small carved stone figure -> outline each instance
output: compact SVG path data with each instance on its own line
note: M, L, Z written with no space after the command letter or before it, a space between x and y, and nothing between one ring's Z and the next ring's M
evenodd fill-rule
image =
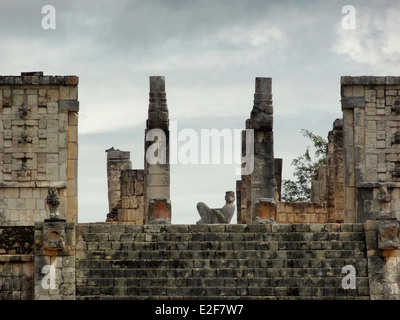
M235 195L233 191L227 191L225 197L226 204L221 208L210 208L204 203L200 201L197 205L197 209L201 217L197 224L229 224L235 211L235 207L234 203L235 199Z
M28 112L28 108L26 104L25 104L21 107L17 109L21 112L23 118L27 116Z
M394 102L394 107L392 109L396 114L400 114L400 99L397 97Z
M27 132L26 130L22 132L21 136L18 140L19 143L25 143L23 144L32 143L33 139L29 137Z
M48 192L47 200L47 204L49 207L50 215L50 219L58 220L59 218L59 212L58 208L60 204L59 197L57 190L55 187L49 187Z

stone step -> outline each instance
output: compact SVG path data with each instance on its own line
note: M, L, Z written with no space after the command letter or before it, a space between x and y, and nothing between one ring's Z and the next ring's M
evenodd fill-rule
M146 258L133 259L105 260L81 260L77 261L77 268L82 269L93 269L97 268L101 269L152 269L169 268L178 269L189 268L193 269L200 268L216 269L221 268L227 268L231 269L238 268L260 268L264 269L271 268L340 268L346 265L351 265L361 270L366 269L366 259L361 255L347 256L344 258L340 257L336 258L310 258L304 257L303 259L289 258L279 258L255 257L245 251L240 254L240 252L235 253L235 257L224 257L217 258L213 255L208 255L204 254L196 259L174 259ZM235 258L239 256L242 258Z
M364 232L364 223L345 223L341 224L337 223L313 224L286 224L264 225L228 224L230 225L221 224L211 225L181 225L177 224L165 225L132 225L105 223L82 223L77 226L77 232L81 234L92 233L114 233L159 234L200 233L266 233L270 232L275 233L286 232Z
M269 250L265 251L257 250L198 250L194 251L186 250L175 250L171 251L167 250L163 251L152 250L144 251L135 251L116 252L106 251L93 251L85 255L80 261L91 260L99 260L111 261L115 260L124 261L129 265L132 260L141 261L139 260L148 261L148 260L157 261L162 260L174 262L176 261L213 259L220 264L222 260L249 260L253 261L258 260L287 260L306 259L315 260L338 259L365 258L365 251L355 250L314 250L316 251L308 250L279 250L275 251Z
M365 235L363 231L357 232L300 232L295 231L291 232L271 232L249 233L205 233L201 232L193 233L177 233L175 234L169 233L88 233L80 235L85 242L100 241L120 241L124 242L131 241L147 243L157 242L158 243L194 241L194 242L211 241L216 241L221 242L228 241L232 242L245 241L293 241L330 241L334 240L339 241L364 241Z
M168 297L177 296L187 299L193 298L198 299L215 296L221 298L229 296L236 296L242 298L250 296L258 296L295 297L312 296L316 297L333 296L368 296L368 287L362 287L360 286L355 289L348 289L346 290L341 287L300 287L296 286L290 287L262 287L258 286L242 287L169 287L164 286L152 287L137 287L133 286L125 287L92 286L92 287L79 288L78 295L90 296L100 294L114 296L129 296L133 298L153 295L158 296L162 299L168 299Z
M206 267L192 268L188 267L180 268L171 268L166 266L162 266L155 268L147 268L144 264L142 268L112 269L108 268L94 269L83 269L78 266L77 277L90 276L90 278L105 278L114 277L137 278L189 278L187 277L202 278L224 277L228 278L239 277L259 277L261 278L278 277L342 277L342 267L349 264L344 262L336 267L318 267L314 268L297 266L292 268L280 267L263 268L241 267L228 267L214 268ZM363 277L367 276L367 270L366 263L362 262L356 262L352 265L356 268L356 277Z
M234 241L198 241L176 242L138 242L132 241L128 242L110 241L96 241L80 243L76 251L87 251L96 253L99 251L122 251L126 252L133 251L169 251L167 252L187 250L193 251L200 250L206 251L213 250L223 251L252 250L260 251L295 250L355 250L360 251L365 250L365 241L342 241L333 240L329 241Z
M322 278L339 277L345 276L341 272L341 268L259 268L239 268L211 269L211 271L198 271L206 268L161 269L151 269L145 268L139 269L120 269L100 268L102 269L90 268L84 269L77 266L77 278L103 279L104 278L150 278L161 279L192 278L196 279L209 278L214 278L218 277L217 270L222 270L231 269L235 273L230 277L226 277L228 282L242 277L251 278L268 278L291 277L318 277ZM356 269L356 274L357 278L367 276L366 269L363 265L363 268Z
M331 287L342 287L343 276L333 276L319 277L309 276L300 278L296 277L224 277L207 277L197 278L193 277L167 278L148 277L132 278L92 278L87 282L92 286L109 286L120 287L118 286L145 288L154 287L199 287L203 288L208 287L260 287ZM356 276L356 287L368 287L368 276Z

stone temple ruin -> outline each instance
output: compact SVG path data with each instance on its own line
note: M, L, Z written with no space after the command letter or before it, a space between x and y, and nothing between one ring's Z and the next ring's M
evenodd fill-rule
M243 174L236 184L235 191L225 190L226 205L221 208L210 208L202 201L196 206L201 219L191 225L172 225L172 204L170 198L169 120L164 77L150 77L150 93L145 135L161 131L156 141L165 147L164 162L154 162L144 159L144 169L132 169L129 152L111 148L106 150L109 211L103 223L78 223L77 171L78 167L78 76L47 76L40 72L25 72L18 76L0 76L0 300L89 299L320 299L400 300L400 237L399 233L400 201L400 77L346 76L341 78L341 106L344 117L335 120L329 133L326 166L318 167L312 185L312 201L305 203L282 203L280 196L282 169L282 159L274 158L272 78L255 78L254 103L242 134L244 154L247 150L246 135L253 134L254 168L251 174ZM145 139L145 151L156 140ZM234 208L237 212L237 223L231 221Z

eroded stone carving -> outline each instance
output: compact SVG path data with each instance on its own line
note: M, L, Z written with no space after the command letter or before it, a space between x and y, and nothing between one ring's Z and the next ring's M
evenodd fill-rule
M229 224L235 211L235 207L234 203L235 199L235 193L232 191L227 191L225 197L226 204L221 208L210 208L204 203L200 201L197 205L197 209L200 215L201 219L196 224Z
M65 248L66 242L65 223L61 222L51 222L45 224L43 230L43 248L46 250L61 250Z
M60 204L59 195L57 189L54 187L49 187L48 192L47 200L47 204L49 208L50 214L50 219L58 220L59 218L59 209L58 209Z
M392 111L396 114L400 114L400 98L398 97L396 97L394 101L393 108L392 106Z
M158 198L154 199L150 199L149 204L149 213L148 224L170 224L171 222L171 203L169 199L161 198Z
M30 137L29 136L26 130L24 130L21 135L21 136L18 140L19 143L27 144L28 143L32 143L33 139Z
M380 217L390 217L391 215L391 189L385 184L379 186L378 199L380 209L379 214Z
M25 119L24 118L28 115L28 105L27 107L26 103L24 103L23 106L19 107L18 110L20 112L21 118Z
M394 219L390 219L392 220L385 220L380 223L378 231L378 248L381 249L394 250L400 247L400 233L399 222Z
M261 198L256 201L255 206L255 215L253 218L255 224L274 224L275 222L277 212L276 203L274 199L270 198Z

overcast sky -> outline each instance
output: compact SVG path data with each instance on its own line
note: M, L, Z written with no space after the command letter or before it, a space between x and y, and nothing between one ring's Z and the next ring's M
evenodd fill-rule
M283 178L292 178L291 160L303 152L310 143L299 132L304 128L326 138L334 120L341 117L340 98L340 75L399 75L400 55L400 1L311 1L240 1L236 0L214 1L127 1L119 0L42 1L0 0L0 75L16 75L28 71L43 71L45 75L76 75L80 77L79 90L80 111L79 136L79 222L104 222L108 211L105 149L112 147L131 152L133 168L143 169L143 144L148 105L149 76L160 75L165 76L170 119L178 122L178 129L191 128L199 132L203 129L243 129L252 109L255 77L272 77L274 120L275 158L283 158ZM235 165L177 165L171 165L172 223L195 223L199 218L195 204L201 200L213 207L222 207L226 190L235 190ZM46 15L41 12L44 5L52 5L56 11L56 29L42 29L42 20ZM343 29L342 19L348 17L349 12L341 13L344 5L354 6L356 20L355 29Z

